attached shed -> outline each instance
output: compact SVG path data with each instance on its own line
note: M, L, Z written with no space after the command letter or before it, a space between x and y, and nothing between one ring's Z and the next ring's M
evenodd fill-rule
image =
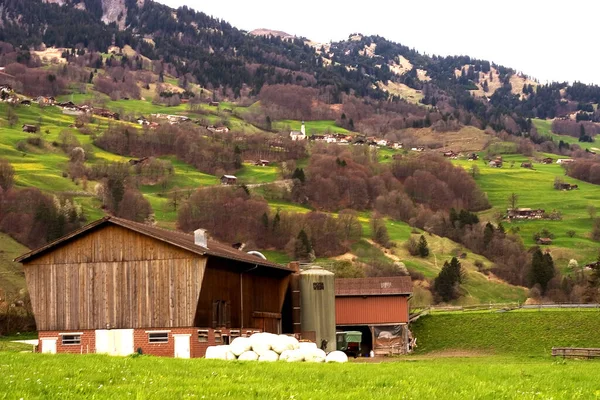
M335 290L336 324L338 331L349 330L358 330L363 332L363 353L367 352L372 349L377 355L398 354L404 354L410 350L410 334L408 329L409 315L408 301L413 291L411 278L407 276L399 277L355 278L335 279Z
M23 265L37 325L42 352L130 354L135 352L187 358L203 356L208 346L228 342L235 337L259 331L282 333L282 309L293 269L270 262L207 238L205 232L199 229L193 235L167 230L114 217L105 217L51 243L17 258Z

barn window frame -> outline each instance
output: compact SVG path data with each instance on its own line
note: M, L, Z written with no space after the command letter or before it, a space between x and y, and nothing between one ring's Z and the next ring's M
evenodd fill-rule
M198 330L198 342L205 343L209 341L209 331L207 330Z
M61 338L61 344L65 346L77 345L81 345L81 338L83 334L84 333L60 333L59 335Z
M148 343L153 344L161 344L168 343L169 341L169 331L146 331L146 332L148 336Z
M214 337L215 343L222 343L223 341L222 331L220 330L215 330L214 333Z

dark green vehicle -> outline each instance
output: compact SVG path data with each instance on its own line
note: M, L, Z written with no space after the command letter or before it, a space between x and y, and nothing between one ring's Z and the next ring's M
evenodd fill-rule
M336 332L336 336L337 350L342 351L349 356L357 357L360 353L361 350L362 332L358 331L346 331L344 332Z

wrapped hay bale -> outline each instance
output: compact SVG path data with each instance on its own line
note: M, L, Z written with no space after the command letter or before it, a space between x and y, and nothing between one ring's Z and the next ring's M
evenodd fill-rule
M294 349L294 345L291 339L296 340L286 335L279 335L277 336L276 336L271 344L272 346L272 350L281 355L284 351L288 350L292 350Z
M240 361L257 361L259 357L258 354L253 351L247 351L243 353L238 357L239 362Z
M269 362L273 362L278 360L280 355L270 349L259 356L258 361L260 362L264 361Z
M298 348L303 351L316 350L317 348L317 347L316 343L310 342L299 342Z
M230 346L228 345L223 345L219 346L210 346L207 348L205 358L208 359L219 359L226 360L227 358L227 353L230 352Z
M323 350L319 349L312 349L314 350L303 351L304 355L305 361L310 362L321 363L325 362L326 356L325 352Z
M285 359L287 362L301 362L305 361L305 357L303 352L298 349L294 349L296 350L285 350L284 354L286 354ZM283 357L283 353L279 358Z
M229 361L232 360L236 360L237 358L237 357L234 353L229 350L225 352L225 359Z
M239 357L241 354L247 351L251 350L252 347L250 339L245 337L238 337L234 339L230 345L230 350L234 355Z
M348 358L346 354L344 352L340 351L333 351L326 355L326 357L325 362L329 363L330 362L344 363L348 362Z
M249 337L251 345L253 351L260 355L266 353L264 352L270 351L272 347L271 344L272 339L271 334L261 333L255 333Z

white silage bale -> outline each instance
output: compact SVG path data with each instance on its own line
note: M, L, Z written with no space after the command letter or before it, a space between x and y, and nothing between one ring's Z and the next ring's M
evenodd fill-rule
M298 349L294 349L296 350L289 350L283 353L286 353L286 361L289 362L301 362L305 361L305 357L304 353L300 350Z
M326 357L325 362L329 363L330 362L344 363L348 362L348 357L344 352L340 351L333 351L326 355Z
M258 360L259 357L258 354L253 351L247 351L243 353L238 357L239 362L240 361L254 361Z
M316 343L310 342L299 342L299 346L298 348L303 351L316 350L317 348Z
M230 351L226 351L225 355L225 359L229 361L238 359L237 358L237 357L234 353Z
M288 336L288 340L292 346L293 349L299 349L299 341L294 337Z
M273 342L272 343L272 350L281 355L284 351L289 350L293 350L293 345L288 336L284 335L280 335L276 337L275 337Z
M205 356L206 359L219 359L226 360L227 354L230 350L228 345L223 345L219 346L209 346L207 349Z
M269 350L259 356L258 361L274 362L278 360L279 358L279 354L271 350Z
M314 349L314 350L306 352L304 352L305 361L310 362L321 363L325 362L326 356L325 352L323 350L319 349Z
M250 339L245 337L236 337L232 342L230 346L230 350L234 355L239 356L243 353L250 350L252 348Z
M285 350L280 354L279 359L281 361L287 361L288 357L291 355L294 350Z
M271 350L271 338L269 334L261 333L257 333L252 335L251 335L250 339L251 345L253 351L260 355L267 351Z

